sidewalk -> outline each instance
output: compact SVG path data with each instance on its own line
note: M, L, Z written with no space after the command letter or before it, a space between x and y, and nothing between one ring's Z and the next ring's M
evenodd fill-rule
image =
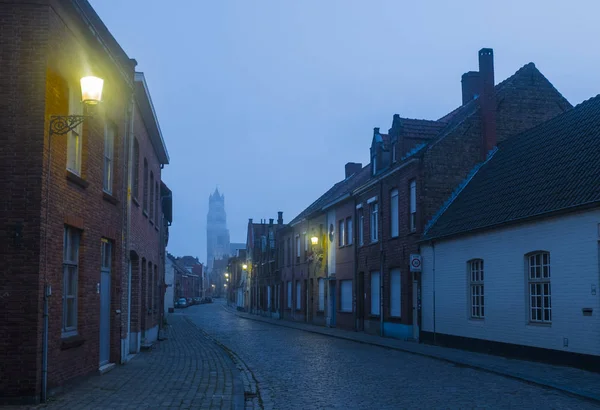
M327 328L314 325L264 317L238 311L230 307L225 307L226 310L243 318L338 338L425 356L460 365L539 385L579 397L600 402L600 374L574 368L550 365L543 363L512 359L480 353L423 344L381 337L360 332L349 331L333 328Z
M244 387L240 373L226 352L204 336L200 330L182 315L170 314L168 320L167 339L156 343L150 351L142 352L125 365L120 365L104 375L95 375L75 386L66 387L67 393L49 398L49 402L33 408L40 409L171 409L245 409Z

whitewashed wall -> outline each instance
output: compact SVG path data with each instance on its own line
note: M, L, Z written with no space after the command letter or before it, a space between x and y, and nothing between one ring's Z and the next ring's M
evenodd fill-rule
M169 313L168 312L169 308L174 308L174 269L172 261L168 257L165 263L165 282L167 286L165 293L164 300L164 304L165 314Z
M589 354L600 355L600 312L599 235L600 211L594 210L481 233L436 243L434 251L430 245L422 247L423 263L422 286L422 331L432 332L434 328L433 290L434 286L433 268L435 252L435 331L439 333ZM550 251L551 266L552 308L552 324L547 326L528 323L529 306L525 267L525 254L537 250ZM485 284L485 320L470 320L468 294L467 261L474 258L484 259ZM593 308L593 316L583 316L581 308ZM568 347L563 347L563 338L568 338ZM596 290L596 296L591 293L594 286Z

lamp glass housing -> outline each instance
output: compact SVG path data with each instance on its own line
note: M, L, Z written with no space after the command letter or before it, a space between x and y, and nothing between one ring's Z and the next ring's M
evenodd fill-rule
M311 239L311 244L314 245L318 245L318 237L316 236L312 236Z
M242 267L245 271L246 270L248 266L246 265L248 264L243 264Z
M96 105L101 101L103 88L103 84L104 80L98 77L92 76L88 76L81 78L80 83L81 83L82 101L85 104L92 105Z

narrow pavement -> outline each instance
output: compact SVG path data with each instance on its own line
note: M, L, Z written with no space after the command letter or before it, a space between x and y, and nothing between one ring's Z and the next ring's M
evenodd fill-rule
M423 356L305 331L244 318L225 308L222 300L210 305L202 305L197 311L183 310L180 314L188 316L201 328L237 355L251 370L258 384L257 389L262 407L266 409L377 409L419 408L515 408L599 409L600 403L571 396L559 391L491 373Z

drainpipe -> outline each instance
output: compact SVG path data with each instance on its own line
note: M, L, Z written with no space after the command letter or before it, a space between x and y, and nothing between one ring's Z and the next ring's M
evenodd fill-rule
M433 340L434 346L436 343L436 316L435 312L436 302L436 297L435 276L435 244L433 241L431 245L432 247L432 254L433 258L432 267L433 292Z
M358 213L356 207L356 199L353 202L353 223L354 227L353 232L354 257L353 278L353 283L355 299L354 304L353 314L354 326L354 330L358 332L358 313L359 297L362 297L358 293L359 288L358 283L358 254L359 242L360 238L358 237L359 227Z
M383 229L381 229L381 236L377 238L379 239L380 255L380 333L383 338L385 336L384 331L384 302L383 298L384 294L384 261L383 234ZM383 180L380 180L380 193L378 202L379 206L378 227L383 225Z

